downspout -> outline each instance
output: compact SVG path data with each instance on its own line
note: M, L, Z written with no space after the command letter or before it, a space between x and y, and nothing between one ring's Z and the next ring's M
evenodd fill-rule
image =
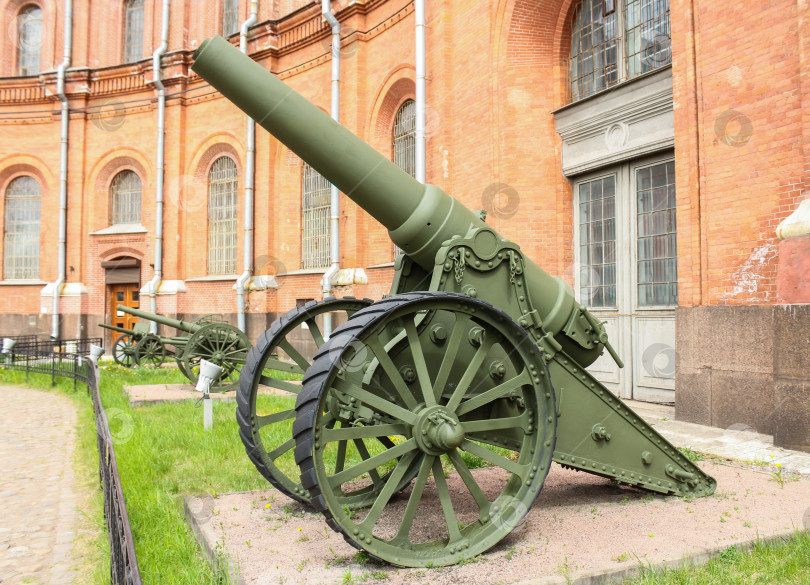
M163 229L165 157L165 88L161 79L161 59L168 47L170 0L163 0L162 12L161 44L155 51L152 58L153 82L158 91L158 121L157 144L156 185L156 210L154 275L147 285L150 298L150 312L157 313L157 307L156 297L162 278L162 255ZM152 321L149 328L152 333L157 333L157 323Z
M254 219L254 196L256 137L255 121L248 117L247 122L245 177L244 249L243 270L235 285L237 298L238 327L241 331L246 332L246 309L245 294L252 275L252 270ZM249 17L240 26L240 49L242 53L247 54L247 38L250 27L257 22L258 6L258 0L251 0Z
M61 103L60 158L60 183L58 245L58 273L53 289L53 307L52 316L51 339L55 340L59 338L59 298L66 279L66 242L67 220L67 184L69 133L69 103L65 91L66 70L71 65L72 51L72 34L73 4L72 0L66 0L65 7L65 18L63 60L57 67L57 94Z
M341 25L331 11L331 0L322 0L322 14L327 23L331 26L332 37L331 117L339 123L340 95L340 57L341 41L340 37ZM330 251L331 265L324 275L322 281L323 297L331 296L332 285L330 280L339 270L339 219L340 205L339 192L336 186L332 185L331 190L330 213ZM324 338L328 339L332 331L331 313L324 313Z
M415 45L416 60L415 64L416 72L415 101L415 179L424 184L426 180L426 37L425 0L415 0Z

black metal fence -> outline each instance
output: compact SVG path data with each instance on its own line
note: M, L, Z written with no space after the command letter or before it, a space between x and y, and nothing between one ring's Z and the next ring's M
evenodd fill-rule
M101 484L104 491L104 502L110 547L111 584L142 585L129 519L118 470L113 442L107 417L101 401L96 373L89 359L83 359L88 366L88 386L91 390L95 412Z
M85 383L93 402L97 435L100 483L104 493L104 508L110 546L110 561L111 581L112 585L142 585L133 539L117 465L112 437L107 417L101 401L96 371L91 360L81 354L85 350L88 354L91 344L100 344L100 337L90 339L68 340L24 344L20 347L16 345L12 353L0 355L0 363L5 369L26 371L26 381L31 373L51 375L53 385L57 377L73 379L74 390L78 382ZM68 347L75 351L63 352L50 351L55 347ZM38 354L36 348L40 348L44 351Z
M12 351L16 355L27 354L44 355L52 353L61 354L73 354L81 356L90 356L90 345L102 346L102 338L96 338L66 339L54 340L39 340L35 338L26 340L18 340Z
M39 337L35 334L28 334L26 335L0 335L0 339L7 339L5 338L11 339L17 342L27 342L36 341Z

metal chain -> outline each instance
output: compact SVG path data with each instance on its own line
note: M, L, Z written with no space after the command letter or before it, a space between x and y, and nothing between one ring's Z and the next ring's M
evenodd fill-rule
M466 265L466 261L465 256L464 249L465 248L461 247L457 250L457 254L454 258L455 272L455 278L456 282L460 285L463 280L463 276Z
M519 261L516 254L513 250L509 250L509 260L510 280L510 284L515 284L516 275L518 274L519 265Z

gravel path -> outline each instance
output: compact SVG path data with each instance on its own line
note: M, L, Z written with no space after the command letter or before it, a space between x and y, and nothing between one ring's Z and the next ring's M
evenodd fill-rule
M80 515L77 509L79 503L73 469L73 457L77 418L76 407L67 396L19 387L0 386L0 533L0 584L64 584L73 582L75 566L72 546L79 529Z
M718 481L718 490L713 496L691 500L651 495L636 489L618 487L603 478L553 466L540 496L526 518L509 536L474 563L447 568L409 569L358 563L357 551L324 524L323 517L273 490L229 494L187 500L187 508L210 550L224 552L239 569L244 585L316 585L342 583L348 575L357 582L385 585L467 585L504 584L541 585L581 581L588 582L595 575L637 572L638 564L677 565L685 556L705 560L710 552L803 529L803 521L810 513L810 478L802 477L779 486L763 469L703 462L698 464ZM422 521L424 526L444 525L437 504ZM473 472L482 488L498 470L479 469ZM451 493L464 490L462 484L449 477ZM404 505L409 489L394 498L393 505Z

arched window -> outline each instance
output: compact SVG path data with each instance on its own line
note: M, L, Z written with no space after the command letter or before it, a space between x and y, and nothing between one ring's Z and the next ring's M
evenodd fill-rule
M117 174L112 181L111 190L111 224L139 224L141 220L141 193L142 187L141 180L134 171L126 170Z
M398 110L396 114L393 129L393 149L394 161L399 167L412 176L415 176L415 124L416 120L415 115L415 101L409 99L404 102Z
M40 72L42 37L42 11L37 5L27 5L20 10L17 17L18 75L23 76L36 75Z
M571 42L569 62L569 85L571 101L575 101L631 78L671 63L669 0L582 0L575 9L571 27Z
M239 0L222 0L222 36L227 37L232 35L238 32L238 16Z
M144 5L143 0L126 0L125 5L124 40L124 63L129 63L139 60L143 55L144 11Z
M309 269L328 267L330 260L330 227L329 223L331 184L310 166L304 162L302 173L302 268Z
M209 172L208 207L208 273L212 275L223 274L234 274L236 270L237 228L237 202L238 174L236 164L231 158L224 156L217 159L213 164Z
M22 176L13 180L6 189L5 200L4 271L3 277L7 280L30 279L39 278L40 233L40 216L41 194L40 186L34 178L29 176Z

